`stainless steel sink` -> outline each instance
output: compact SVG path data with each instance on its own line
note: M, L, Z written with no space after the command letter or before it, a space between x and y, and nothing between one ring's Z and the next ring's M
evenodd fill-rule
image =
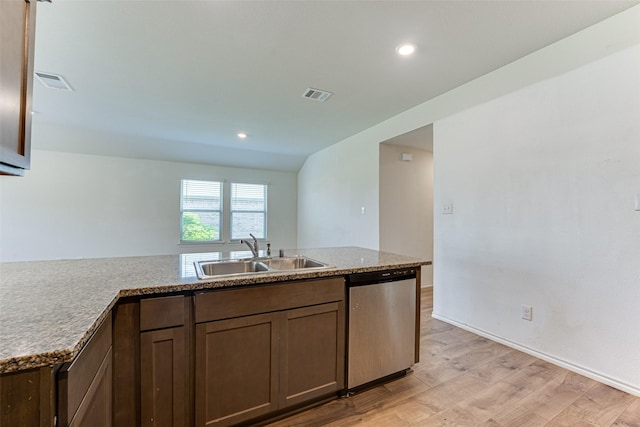
M262 262L272 270L294 270L299 269L318 268L327 267L327 264L322 263L318 261L305 257L293 257L273 258Z
M205 278L226 275L243 274L248 273L263 272L268 270L267 266L258 261L250 260L217 260L213 261L199 261L195 262L196 273L199 278Z
M302 256L295 256L293 257L272 258L234 259L203 261L198 261L194 262L196 273L199 279L205 279L224 276L231 276L269 272L321 268L328 268L327 264Z

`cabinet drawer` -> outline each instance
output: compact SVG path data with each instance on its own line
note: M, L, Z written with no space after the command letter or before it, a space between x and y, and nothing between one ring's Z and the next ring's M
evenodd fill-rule
M59 373L59 401L61 424L65 425L72 419L100 369L105 359L111 348L112 342L112 316L110 312L109 314L85 346L72 362L68 365L63 366Z
M182 295L144 299L140 301L140 330L142 331L166 328L178 326L183 326L185 322L185 298L189 298Z
M246 288L241 288L219 291L212 291L201 293L195 295L195 323L219 320L255 314L264 313L344 300L345 296L345 282L343 277L329 278L294 282Z

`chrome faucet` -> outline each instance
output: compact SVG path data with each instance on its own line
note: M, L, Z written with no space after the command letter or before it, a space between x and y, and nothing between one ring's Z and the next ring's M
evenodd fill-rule
M253 257L257 258L259 253L258 241L257 240L253 234L249 233L253 240L253 242L250 242L246 240L242 239L240 241L241 244L246 244L249 248L251 251L253 255Z

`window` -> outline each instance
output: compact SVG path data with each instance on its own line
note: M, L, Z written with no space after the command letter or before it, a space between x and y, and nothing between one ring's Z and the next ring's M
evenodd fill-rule
M182 180L181 201L181 241L221 241L222 194L222 182L186 180Z
M252 184L243 184L231 183L231 190L230 214L231 238L232 240L248 238L251 233L258 239L264 239L266 236L266 185Z
M230 183L215 181L182 180L181 195L181 242L212 242L235 241L248 238L251 233L258 239L267 239L267 185L262 184Z

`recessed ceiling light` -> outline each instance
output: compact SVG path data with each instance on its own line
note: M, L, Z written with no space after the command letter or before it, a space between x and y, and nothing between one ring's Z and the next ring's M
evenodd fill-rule
M405 43L398 46L397 46L396 50L399 55L406 56L413 54L415 51L415 45L409 43Z
M247 134L243 132L239 132L238 134L237 132L237 137L241 139L243 139L247 138Z

